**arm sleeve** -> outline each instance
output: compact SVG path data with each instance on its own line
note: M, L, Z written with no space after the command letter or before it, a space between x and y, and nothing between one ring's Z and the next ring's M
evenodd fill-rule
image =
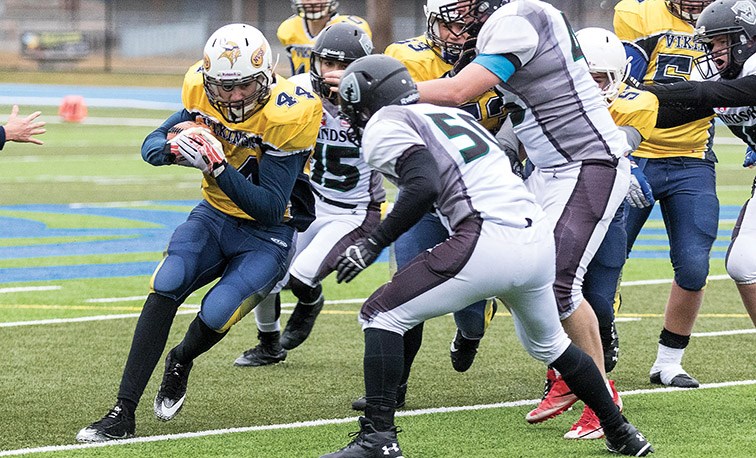
M706 106L698 107L688 107L676 105L672 106L659 106L655 128L668 128L675 127L712 116L714 114L711 108Z
M144 160L152 165L158 166L171 164L172 160L172 156L170 153L170 148L166 141L168 130L175 125L183 121L194 120L194 117L185 109L175 113L165 120L162 125L147 136L142 144L141 153Z
M638 148L638 147L643 140L643 138L640 133L636 128L629 126L617 126L626 135L628 144L630 145L632 151Z
M304 166L307 159L307 154L280 156L264 154L259 165L259 185L256 185L248 180L234 168L229 165L216 179L218 186L240 209L265 226L279 224L283 219L292 190L299 172Z
M416 146L406 150L398 162L396 169L399 178L398 182L400 190L391 212L386 217L372 232L370 236L381 247L387 246L418 222L431 208L440 191L439 180L432 178L440 176L437 165L429 150L422 146Z
M3 126L0 126L0 150L2 150L6 141L6 135L5 130Z
M655 94L659 100L660 105L679 105L712 109L716 107L739 107L756 105L756 75L751 75L733 80L705 81L689 81L649 86L643 88Z

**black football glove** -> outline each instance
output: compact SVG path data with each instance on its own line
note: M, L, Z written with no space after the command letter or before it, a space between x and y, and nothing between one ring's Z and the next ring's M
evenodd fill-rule
M448 72L448 76L452 77L459 73L466 66L473 61L477 54L476 49L477 38L475 37L469 39L464 43L458 59L454 64L452 69Z
M382 249L372 238L368 237L360 239L352 245L348 246L344 253L339 258L336 265L337 277L337 283L349 282L357 276L362 271L374 262L381 253Z

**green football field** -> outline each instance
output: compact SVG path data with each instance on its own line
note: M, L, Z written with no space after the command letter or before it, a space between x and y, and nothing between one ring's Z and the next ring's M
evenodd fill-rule
M49 124L44 147L10 143L0 154L0 372L0 456L196 457L316 457L345 445L358 427L350 402L362 394L362 334L355 317L363 299L388 278L388 263L376 263L349 285L337 285L331 276L323 283L327 303L309 340L279 365L259 368L234 368L233 359L257 342L253 317L246 317L214 348L195 362L183 411L171 422L159 422L152 414L152 401L163 372L157 368L137 412L137 438L103 446L80 445L73 440L78 430L99 418L112 406L138 314L148 290L149 275L159 261L170 234L199 199L200 171L178 167L152 167L141 160L139 150L143 137L171 113L162 111L91 108L85 124L59 124L54 107L42 109ZM722 208L719 236L713 252L705 301L684 360L684 367L703 384L698 390L660 389L648 381L672 276L661 218L654 213L623 273L623 306L618 315L621 355L619 365L611 375L623 396L626 416L651 440L659 457L754 457L756 449L756 333L724 268L724 253L739 208L749 195L753 172L741 168L744 147L723 131L718 132L718 190ZM406 407L398 413L399 440L407 457L547 457L609 456L601 441L568 441L561 438L579 416L580 407L539 425L528 425L523 418L540 397L545 368L526 354L514 336L512 318L501 309L494 319L471 371L456 374L449 361L449 344L455 329L452 317L443 316L426 323L424 344L411 375ZM192 295L175 320L167 348L177 345L200 304L203 290ZM294 298L285 291L283 323L288 318ZM0 113L10 113L10 106L0 106Z

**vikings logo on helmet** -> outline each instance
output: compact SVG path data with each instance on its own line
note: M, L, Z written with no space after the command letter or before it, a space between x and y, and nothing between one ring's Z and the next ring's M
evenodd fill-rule
M230 67L233 68L233 66L241 55L241 51L236 43L229 41L222 45L224 50L219 57L228 59L230 63Z
M737 21L741 21L751 25L756 25L756 7L754 7L753 2L748 1L740 1L733 5L732 10L735 14L735 18Z
M259 68L262 66L264 59L266 49L264 44L252 53L250 61L255 68Z

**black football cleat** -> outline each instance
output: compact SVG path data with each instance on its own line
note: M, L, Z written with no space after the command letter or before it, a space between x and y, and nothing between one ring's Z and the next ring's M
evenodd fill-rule
M314 304L304 304L298 301L289 319L281 336L281 345L286 350L291 350L302 344L310 334L313 328L316 318L323 308L324 302L324 298L322 294Z
M335 452L321 456L322 458L404 458L403 452L399 446L397 439L398 430L395 426L387 431L377 431L369 420L364 417L359 417L360 431L356 433L351 433L356 436L347 446Z
M450 351L450 355L453 368L458 372L466 372L472 365L474 361L480 341L481 340L473 340L465 338L459 329L456 332L455 337L451 344Z
M261 342L256 346L247 350L234 361L234 366L245 366L256 367L276 364L285 360L287 356L287 351L283 349L280 343L280 332L277 331L268 333L258 332L258 338Z
M154 414L159 420L168 421L175 417L179 412L183 406L186 396L187 385L189 374L193 365L193 361L183 365L174 360L172 352L169 352L165 362L165 369L162 382L154 401Z
M119 401L103 418L80 430L76 436L76 441L86 443L99 442L131 438L135 435L135 419L133 414L128 413Z
M662 368L660 371L656 371L650 374L650 383L680 388L698 388L700 385L698 381L687 373L680 365L671 365Z
M611 452L628 456L644 456L654 452L652 445L646 439L643 434L638 431L633 425L626 421L617 430L609 431L605 429L605 441L607 449Z

